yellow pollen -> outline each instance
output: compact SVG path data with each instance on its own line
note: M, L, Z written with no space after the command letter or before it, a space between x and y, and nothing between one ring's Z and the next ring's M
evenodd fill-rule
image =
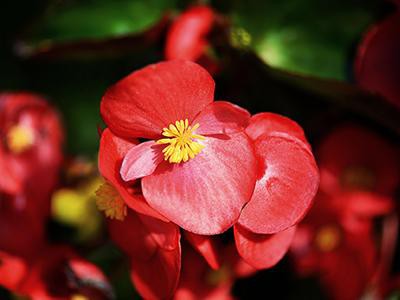
M100 211L104 211L105 215L111 219L115 219L118 220L123 221L127 214L127 207L124 201L119 194L115 188L110 184L106 182L100 186L96 192L97 197L96 202L97 206Z
M9 149L13 152L17 154L18 154L26 150L33 145L34 141L34 134L32 130L28 127L21 125L13 125L9 130L7 134L7 144Z
M162 134L165 138L158 140L156 144L170 144L163 149L163 151L165 160L171 163L177 163L186 162L190 159L192 159L201 152L205 145L200 144L197 140L204 140L205 137L194 133L196 129L198 129L200 125L198 123L193 126L189 126L188 118L184 120L176 121L175 124L170 124L168 128L164 128Z
M340 242L341 236L340 230L335 226L333 225L329 225L323 227L319 229L315 237L315 242L317 246L321 251L325 252L329 252L337 248Z

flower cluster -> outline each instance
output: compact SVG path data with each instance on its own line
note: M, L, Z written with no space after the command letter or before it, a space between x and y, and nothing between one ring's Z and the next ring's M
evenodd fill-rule
M177 60L150 65L131 74L107 90L101 102L101 114L108 127L102 132L99 154L99 170L107 182L97 191L99 206L112 220L109 225L112 238L130 257L132 264L132 279L141 295L146 298L167 298L172 296L180 281L182 251L181 244L181 234L203 256L213 269L222 268L216 257L220 249L211 238L233 227L236 249L243 260L253 268L260 269L271 267L281 259L289 247L295 231L295 226L304 216L310 207L318 187L319 177L313 155L302 130L294 121L273 113L262 113L252 116L244 109L225 101L214 101L214 81L203 68L193 62Z

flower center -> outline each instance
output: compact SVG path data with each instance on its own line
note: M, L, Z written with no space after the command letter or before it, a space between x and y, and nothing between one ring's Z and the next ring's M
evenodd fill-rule
M195 140L203 140L206 138L200 135L194 134L194 131L200 126L198 123L193 126L189 126L188 118L184 120L176 121L175 124L170 124L168 128L164 128L162 134L165 138L161 139L156 142L158 144L170 144L163 149L163 151L165 160L171 163L177 163L186 162L190 159L192 159L201 152L204 146Z
M339 245L341 238L341 234L339 228L333 225L328 225L319 229L315 237L315 242L317 246L320 250L324 252L328 252L334 250Z
M34 134L32 130L32 129L22 125L13 125L9 130L6 137L7 141L8 148L14 153L18 154L26 150L32 146L34 142Z
M111 219L115 219L118 220L123 221L127 214L127 207L124 201L121 197L116 189L112 185L106 182L100 186L96 192L97 197L96 202L97 206L100 211L104 211L105 215Z

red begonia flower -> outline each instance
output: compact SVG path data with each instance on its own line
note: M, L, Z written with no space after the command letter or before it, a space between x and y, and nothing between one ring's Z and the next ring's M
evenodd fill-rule
M400 76L400 58L398 54L400 53L400 42L398 37L400 36L400 11L392 14L380 23L369 29L359 47L355 63L355 74L357 82L364 88L373 92L383 95L386 99L400 108L400 85L397 83Z
M300 221L311 206L314 197L318 188L319 177L317 167L313 155L301 129L296 123L276 114L260 114L252 117L249 125L246 130L247 134L253 139L259 164L259 174L254 192L250 201L244 208L239 219L239 224L255 234L270 234L282 231L292 226ZM263 135L260 130L264 130Z
M398 156L396 150L382 138L375 134L365 129L355 126L340 127L326 137L318 149L317 154L321 176L321 189L325 192L334 195L341 191L347 191L364 190L381 194L391 196L399 183L400 176L398 167L399 163Z
M0 180L0 192L12 195L23 194L30 198L34 198L41 203L32 203L37 210L37 215L49 213L49 199L50 193L56 185L60 166L62 161L62 148L63 134L58 115L40 96L27 93L2 93L0 97L0 135L4 137L0 143L0 172L3 176Z
M111 237L122 250L129 256L132 265L131 274L131 278L136 288L143 298L148 299L167 299L171 298L175 290L179 280L181 265L180 233L178 227L171 222L167 223L156 218L140 214L129 209L127 216L123 221L113 220L109 222L109 228Z
M165 58L168 60L180 59L193 61L198 63L207 69L210 73L214 73L217 69L217 63L206 53L209 46L208 36L212 30L215 19L215 15L212 9L207 6L194 6L183 12L173 23L167 33L165 51Z
M144 176L141 181L143 194L149 205L161 214L186 230L199 234L216 234L225 231L235 223L243 206L248 202L253 192L256 176L257 164L252 143L241 127L248 122L249 114L244 110L227 102L213 102L214 82L209 74L201 67L188 61L170 61L152 65L133 73L110 88L102 99L101 110L102 117L112 132L123 139L144 138L154 140L142 143L130 149L123 160L120 173L123 180L128 182Z
M331 197L320 192L315 200L315 204L303 222L298 227L291 248L291 253L293 256L298 273L304 276L319 275L322 284L332 297L334 299L359 299L364 292L376 269L376 250L372 234L372 230L366 230L354 232L348 230L342 224L342 216L343 212L333 203Z

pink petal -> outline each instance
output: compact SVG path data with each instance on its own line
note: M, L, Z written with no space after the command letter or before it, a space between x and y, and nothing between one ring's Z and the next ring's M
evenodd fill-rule
M199 123L201 125L195 133L202 134L226 134L239 131L244 129L248 125L250 118L250 113L246 110L240 107L229 102L223 101L217 101L207 106L193 121L193 124Z
M142 185L143 195L151 206L169 219L183 228L194 233L206 235L222 233L235 223L243 206L250 198L254 188L257 167L252 145L245 133L237 133L216 138L208 137L202 142L205 147L200 154L185 163L173 164L166 162L161 163L153 174L142 179Z
M120 172L121 176L124 181L129 181L144 177L145 176L151 175L159 164L159 163L163 161L164 156L162 152L163 145L158 145L153 141L148 141L135 146L130 149L127 153L122 163Z
M254 233L265 234L275 233L283 230L295 224L301 220L310 207L318 188L319 179L318 170L313 157L308 148L300 140L286 136L281 136L280 133L274 133L269 136L259 139L255 142L256 152L265 167L265 173L257 181L253 196L251 200L243 210L239 220L239 223Z
M288 134L301 140L307 144L303 129L294 121L286 117L273 113L258 113L260 114L253 115L247 128L246 129L246 133L250 136L252 140L255 140L261 136L265 135L269 135L273 132L280 132Z
M234 233L236 246L239 253L245 261L255 268L260 269L270 268L276 264L281 260L288 250L295 233L295 226L278 233L270 235L256 234L249 231L239 225L234 225Z
M189 119L190 123L201 110L213 101L214 87L214 81L205 69L194 63L187 61L168 61L148 66L133 73L120 81L106 92L101 103L101 114L105 122L111 130L121 137L130 138L139 137L153 139L160 137L164 127L179 120Z
M219 263L217 247L215 239L209 236L199 235L185 231L185 237L195 250L206 260L210 267L216 270L220 267L220 263Z

